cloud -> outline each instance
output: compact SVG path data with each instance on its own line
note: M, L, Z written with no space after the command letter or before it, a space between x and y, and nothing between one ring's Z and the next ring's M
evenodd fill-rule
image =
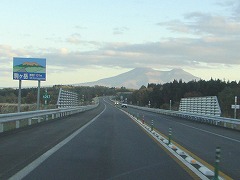
M217 36L223 36L221 35L228 36L232 36L239 35L240 31L240 24L238 21L228 18L221 16L214 16L209 14L195 13L191 13L189 14L188 14L184 17L188 20L192 20L193 22L188 24L187 27L189 28L190 32L212 35Z
M230 36L228 37L238 36L240 32L240 25L239 21L221 16L214 16L209 14L205 14L197 12L187 14L184 16L185 20L184 21L176 20L174 20L166 22L156 24L160 26L164 26L168 29L174 32L196 35L200 36L204 35L219 36Z
M236 20L240 20L240 13L239 15L240 9L240 1L238 0L229 0L227 1L220 2L219 0L216 4L217 4L217 5L222 7L225 8L226 11L231 12L232 16L232 18Z
M240 2L238 1L236 1L236 5L234 6L234 10L233 15L236 20L240 20L240 12L239 14L240 10Z
M6 64L6 63L9 64L9 62L12 62L13 57L26 56L30 56L28 55L32 53L28 50L24 49L13 49L11 46L7 45L0 44L0 60L1 60L0 62Z
M67 42L66 46L55 48L46 47L45 49L14 49L10 46L4 44L0 45L0 54L1 64L8 65L12 58L17 56L22 57L45 57L47 60L47 66L55 72L74 70L88 67L120 67L124 68L147 67L161 68L176 67L180 67L184 68L188 67L197 68L211 64L211 66L226 65L232 66L236 65L240 65L240 57L239 53L240 41L240 24L238 20L234 18L220 16L197 12L193 12L184 15L184 19L158 23L157 25L166 28L175 33L185 34L179 38L166 38L156 42L131 43L123 42L105 42L89 41L83 40L81 34L75 33L66 38L55 38L56 41L61 41L61 45ZM117 27L112 30L115 35L119 35L128 31L128 27ZM229 3L227 6L240 10L240 7ZM75 47L74 50L70 47ZM84 51L82 47L85 47Z
M87 27L83 26L76 25L74 28L82 30L83 29L87 29Z
M239 64L239 56L237 48L240 46L240 41L229 41L228 39L206 38L200 39L191 39L187 38L177 39L168 39L162 42L157 42L138 44L131 44L123 43L115 44L107 43L97 50L81 52L79 51L66 51L62 49L57 49L47 54L42 55L49 60L49 65L62 66L66 68L82 68L92 66L98 66L111 67L116 66L125 68L144 67L154 67L158 68L169 67L197 67L204 63L209 63L217 65L220 64L228 64L230 65Z
M117 27L113 29L113 34L116 35L121 35L125 33L125 32L129 30L127 27Z
M205 36L201 38L170 38L157 42L140 43L136 44L124 43L98 43L98 48L86 51L72 51L66 47L58 48L53 48L39 49L38 51L34 50L15 49L5 45L0 45L0 50L1 62L7 64L14 56L25 57L31 55L30 57L45 57L47 60L47 67L55 71L65 71L81 69L81 68L101 66L106 67L120 67L124 68L147 67L161 68L172 67L180 67L185 68L187 67L198 68L202 66L202 64L211 64L217 66L220 64L224 64L233 65L240 64L240 57L238 47L240 47L240 43L239 39L232 39L227 37L209 36Z
M73 46L81 48L80 47L82 48L80 49L96 49L102 46L103 44L102 42L92 41L83 40L80 34L79 33L75 33L71 35L67 38L66 38L65 42Z
M175 32L185 33L189 33L190 31L189 27L181 21L179 20L170 20L172 21L157 23L158 27L159 26L167 27L168 30Z
M162 53L172 51L172 55L179 58L179 60L185 58L182 65L186 65L187 58L191 63L193 60L199 64L213 64L218 65L222 64L229 65L233 65L240 64L240 56L238 52L238 48L240 44L240 21L236 18L213 15L205 13L197 12L193 12L184 15L184 20L172 20L167 22L163 22L156 24L166 28L174 33L182 34L185 38L168 39L164 42L161 42L161 48L159 48L165 52L158 51ZM229 7L237 9L239 13L240 11L239 1L237 7L235 1L233 2L228 2L228 4L221 4L221 6Z
M77 33L74 34L72 34L69 38L68 37L66 41L73 44L80 44L81 42L81 35Z

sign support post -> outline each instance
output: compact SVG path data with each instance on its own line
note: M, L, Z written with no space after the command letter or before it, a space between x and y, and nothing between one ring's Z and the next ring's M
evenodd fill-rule
M47 87L45 90L45 94L43 96L44 102L45 100L44 105L45 107L43 108L47 109L47 100L50 99L50 95L48 95L47 91Z
M37 100L37 110L40 110L40 80L38 80L38 87Z
M19 82L19 86L18 99L18 112L22 111L21 110L21 85L22 83L20 79Z
M47 93L47 89L45 89L45 98L44 99L45 103L44 101L45 109L47 109L47 97L46 99Z

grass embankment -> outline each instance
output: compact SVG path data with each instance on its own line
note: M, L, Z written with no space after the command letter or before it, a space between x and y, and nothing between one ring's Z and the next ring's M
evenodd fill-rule
M18 104L4 103L0 103L0 114L12 113L16 113L18 108ZM23 112L30 111L35 111L37 109L37 105L35 104L21 104L21 110L19 111ZM56 105L49 105L48 104L47 109L52 109L56 108ZM42 106L41 104L40 109L44 109L45 108L43 104Z

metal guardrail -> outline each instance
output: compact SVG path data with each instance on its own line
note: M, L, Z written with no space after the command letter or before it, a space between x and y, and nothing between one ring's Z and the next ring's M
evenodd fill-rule
M153 108L141 107L132 105L128 105L128 106L133 108L151 112L167 115L179 117L191 120L214 125L223 126L223 127L235 129L240 130L240 120L231 118L226 118L222 117L214 116L201 115L192 113L176 111L159 109Z
M33 124L43 122L41 121L46 121L50 119L60 118L61 117L70 115L89 110L97 107L99 103L97 103L94 105L82 106L66 108L62 108L46 110L42 110L26 112L12 113L4 114L0 114L0 133L6 131L13 129L22 127Z

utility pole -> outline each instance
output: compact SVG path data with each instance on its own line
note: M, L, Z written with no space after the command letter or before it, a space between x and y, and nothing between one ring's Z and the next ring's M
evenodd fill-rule
M168 109L172 110L172 100L170 100L170 108Z
M237 105L237 96L235 96L235 98L234 105L231 105L231 108L234 109L234 119L238 118L237 117L237 109L240 109L240 105Z
M234 119L236 119L236 113L237 105L236 107L237 103L237 96L235 96L235 102L234 115Z

